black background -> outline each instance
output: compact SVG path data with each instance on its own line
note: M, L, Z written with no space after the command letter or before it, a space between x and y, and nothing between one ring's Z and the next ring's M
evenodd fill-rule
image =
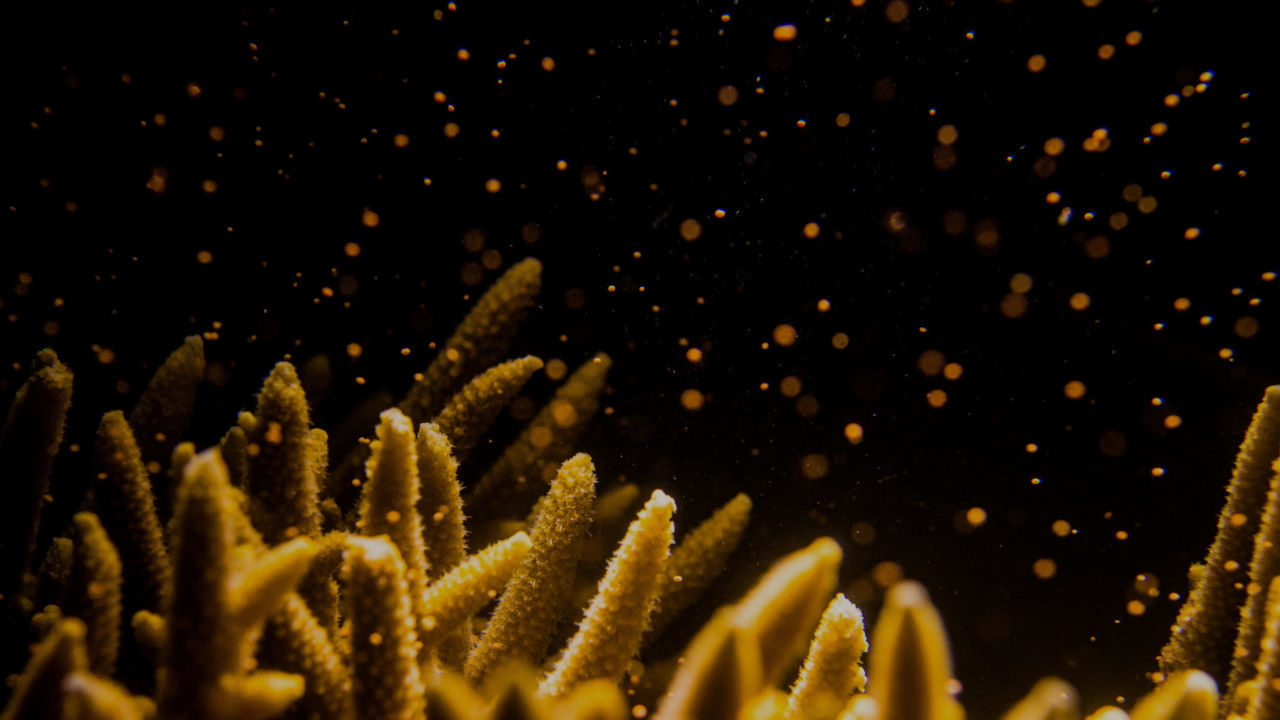
M154 366L188 334L215 331L205 348L220 378L202 390L195 439L215 441L278 358L332 357L335 384L314 418L332 427L371 389L402 393L484 286L518 258L535 255L545 263L544 293L515 350L576 364L601 349L615 357L608 407L585 442L608 485L622 476L676 496L678 532L741 490L755 498L754 525L723 586L691 613L685 632L744 589L771 559L827 533L846 546L842 582L874 618L882 592L865 593L872 568L889 560L929 587L949 629L963 701L973 716L996 715L1045 673L1077 683L1090 707L1143 693L1185 586L1185 569L1208 545L1236 447L1265 385L1280 381L1274 345L1274 228L1264 224L1261 39L1237 5L1140 2L914 2L904 23L888 22L883 2L498 4L463 2L455 9L424 3L414 9L215 7L183 12L61 7L4 11L0 142L0 396L11 397L37 348L53 346L78 375L68 439L87 448L101 412L132 405ZM54 513L74 506L85 452L59 460ZM999 310L1015 272L1033 278L1025 316L1008 319ZM1161 594L1140 617L1125 611L1138 573L1157 577ZM954 382L920 372L916 358L934 348L965 369ZM807 418L777 388L793 374L820 409ZM955 168L934 167L937 130L957 127ZM462 236L478 229L502 267L483 271ZM1033 171L1049 137L1066 141L1051 177ZM1209 86L1170 109L1162 101L1209 70ZM986 220L999 229L996 251L979 251L972 229ZM1133 182L1160 204L1142 215L1121 194ZM829 461L825 478L806 478L800 460L815 453ZM988 513L983 527L958 529L956 517L975 505ZM1080 142L1107 127L1111 148L1086 154ZM1096 235L1108 236L1111 253L1093 260L1082 249ZM771 335L784 322L799 332L795 346L780 348ZM968 219L960 235L944 232L943 217L958 209ZM1040 557L1057 562L1054 578L1037 580L1031 566ZM705 397L701 411L684 410L679 396L692 387ZM854 522L876 528L869 546L852 542ZM795 42L774 41L774 26L796 23ZM1124 434L1121 452L1102 453L1099 439ZM1247 315L1261 330L1245 339L1232 330ZM526 392L543 399L554 384L538 376ZM844 440L848 422L866 428L862 445ZM1087 384L1083 400L1063 396L1068 380ZM691 243L678 230L691 217L703 230ZM1049 527L1061 518L1079 532L1061 539ZM499 445L518 425L508 417L494 433ZM1090 308L1072 311L1068 297L1088 292ZM733 106L716 101L723 85L739 90ZM705 352L700 364L687 361L683 341ZM949 399L934 409L925 394L941 387ZM1121 231L1106 226L1119 210L1131 219ZM1035 53L1048 58L1042 73L1026 68ZM833 333L848 333L849 348L833 349ZM1097 58L1101 43L1117 46L1114 59ZM1144 142L1157 121L1170 131Z

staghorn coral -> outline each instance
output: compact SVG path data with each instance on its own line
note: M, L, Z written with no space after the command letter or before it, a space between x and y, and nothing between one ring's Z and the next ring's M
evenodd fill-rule
M642 639L692 600L682 595L711 585L747 523L752 502L740 494L672 548L674 500L654 491L620 544L574 636L554 659L545 650L566 618L583 540L599 510L599 532L613 528L639 490L630 485L595 503L595 469L589 455L570 456L575 437L596 409L610 360L598 355L576 371L468 498L471 511L486 514L491 528L552 470L556 477L521 531L468 557L457 454L477 441L502 405L542 362L529 356L494 367L539 283L536 260L517 265L485 296L399 408L384 409L358 474L360 498L344 504L345 470L327 476L328 435L310 424L307 395L292 365L280 362L267 378L254 413L244 413L216 447L200 452L182 437L204 348L190 339L167 361L132 414L108 413L101 426L95 506L117 510L109 521L87 512L76 515L71 538L55 538L33 583L28 544L35 518L6 529L6 553L21 556L9 581L33 586L28 603L9 603L9 613L43 631L14 687L2 718L378 718L620 718L646 716L649 708L630 704L615 682L624 672L637 683ZM859 663L867 647L861 611L835 590L842 551L834 539L822 538L777 562L741 600L716 612L681 656L655 714L663 720L766 718L820 720L961 720L943 621L920 585L906 581L892 588L874 628L866 672ZM1272 388L1248 438L1220 527L1230 536L1217 544L1178 631L1216 647L1239 620L1239 672L1221 706L1250 720L1274 719L1280 649L1280 584L1273 555L1280 514L1280 481L1266 483L1278 388ZM11 410L3 456L22 472L12 494L21 501L49 485L49 448L56 448L70 395L70 373L46 350ZM1133 707L1135 720L1207 720L1219 714L1217 686L1210 674L1169 664L1163 684ZM1078 718L1076 693L1064 681L1048 678L1009 712L1010 720ZM1209 594L1227 561L1251 553L1245 606ZM174 487L173 518L164 532L155 512L165 479ZM121 632L121 580L132 608L131 633ZM1266 511L1239 499L1258 495L1265 484ZM648 675L661 678L663 664L647 657ZM1125 718L1118 708L1103 708L1094 717ZM133 663L124 668L114 660L127 647ZM476 617L499 594L498 606L488 618ZM1239 528L1257 527L1252 546Z

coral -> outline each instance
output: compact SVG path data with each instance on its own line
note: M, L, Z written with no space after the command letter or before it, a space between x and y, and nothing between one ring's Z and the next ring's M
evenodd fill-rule
M38 519L48 491L53 459L62 441L63 429L72 394L72 374L51 349L37 354L30 377L19 390L11 406L0 437L0 467L6 468L5 501L0 504L0 596L11 603L21 588L35 548Z
M266 379L253 412L242 412L220 442L203 452L185 438L205 360L202 341L191 337L162 365L133 412L108 411L99 425L90 511L76 514L67 534L36 548L36 524L70 401L71 373L46 349L16 397L0 441L0 459L10 472L2 538L6 624L30 628L37 641L14 680L3 718L212 720L284 717L322 720L536 718L619 720L651 714L637 689L644 683L666 688L652 715L660 720L962 720L943 621L923 587L907 580L890 588L868 645L862 612L835 589L843 550L827 537L778 560L740 600L716 611L677 659L648 658L644 647L718 577L747 525L753 503L739 494L673 545L675 500L657 489L631 522L561 652L547 653L574 615L575 583L603 560L641 491L629 483L596 498L596 466L573 446L599 405L611 360L598 354L576 370L463 499L457 462L479 442L506 402L543 366L535 356L498 364L541 282L537 260L515 265L484 295L401 403L382 402L372 441L337 445L342 461L329 473L330 435L311 425L308 390L328 387L327 365L278 363ZM1162 683L1131 710L1134 720L1210 720L1223 710L1249 720L1270 720L1280 714L1280 479L1270 468L1280 444L1280 388L1270 388L1242 449L1215 541L1162 660ZM1078 695L1065 681L1049 677L1005 715L1010 720L1075 720ZM468 556L464 505L495 542ZM1232 657L1235 665L1220 705L1217 689ZM1124 710L1103 707L1092 717L1122 720Z

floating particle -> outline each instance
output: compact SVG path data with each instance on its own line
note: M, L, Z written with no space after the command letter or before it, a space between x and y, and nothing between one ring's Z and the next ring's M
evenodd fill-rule
M459 48L456 54L457 59L464 62L469 60L471 56L469 51L465 48Z
M918 358L916 365L920 372L927 376L933 376L940 373L945 363L945 357L942 352L935 349L925 350Z
M1076 380L1071 380L1064 387L1064 394L1068 399L1077 400L1083 398L1086 393L1086 387L1084 383Z
M819 300L817 304L817 308L819 312L825 312L829 311L831 307L831 302L827 299L824 298Z
M344 246L343 250L345 255L348 257L354 258L360 255L361 251L361 246L355 242L347 242Z
M818 413L820 403L813 395L803 395L796 401L796 408L799 415L806 418L812 417Z
M844 428L844 434L849 443L853 445L858 445L862 443L864 439L864 430L862 425L856 422L847 424Z
M979 223L975 226L973 232L975 244L980 252L992 252L997 248L999 241L999 234L996 226L994 222L987 220Z
M950 362L943 366L943 375L946 379L954 381L960 378L963 373L963 367L961 364L954 362Z
M1041 54L1034 54L1028 59L1027 64L1028 70L1034 73L1041 72L1045 67L1047 62L1045 56Z
M490 178L485 181L485 190L491 194L497 194L501 189L502 185L499 179L494 178Z
M555 69L556 65L555 60L549 56L546 56L541 59L540 64L541 68L545 71L549 72Z
M797 25L788 23L776 26L773 30L773 38L780 42L791 42L795 40L798 34Z
M975 506L968 509L965 513L965 520L971 527L976 528L982 526L987 521L988 515L984 508Z
M936 138L938 142L944 145L951 145L958 139L958 132L955 126L950 124L946 124L939 128L936 134Z
M1182 418L1178 415L1172 414L1165 417L1163 423L1165 428L1170 429L1175 429L1181 426L1182 422Z
M807 479L814 480L818 480L823 478L829 473L829 462L826 456L820 453L812 453L803 457L801 464L801 469L802 473Z
M735 104L739 98L739 91L734 85L725 85L720 87L717 93L717 99L720 104L727 107Z
M785 323L776 326L773 331L772 336L774 341L780 346L787 347L794 345L797 339L797 332L793 326Z
M1050 156L1057 156L1061 154L1065 148L1065 143L1061 137L1053 137L1045 141L1043 148L1044 152Z
M929 405L934 408L940 408L944 406L947 401L947 393L941 389L935 389L927 392L926 399Z
M899 23L905 20L909 13L909 4L903 0L893 0L886 5L885 12L885 17L892 23Z
M779 389L782 395L789 398L793 398L799 395L802 387L802 382L797 376L787 376L779 383Z
M1143 40L1143 33L1135 30L1126 34L1125 39L1126 44L1132 46L1138 45Z
M685 390L681 393L680 400L681 404L686 410L693 411L700 410L704 404L704 395L697 389L690 388Z
M836 349L844 349L848 347L850 339L846 333L838 332L832 336L832 346Z
M1188 227L1184 232L1184 239L1189 240L1193 240L1199 238L1201 234L1200 228L1196 227Z
M225 138L225 129L219 126L211 126L208 132L209 138L215 142L222 142Z
M1028 302L1024 294L1017 293L1008 293L1002 299L1000 305L1000 311L1003 316L1010 319L1016 319L1022 317L1027 313L1028 307Z
M447 138L456 138L460 133L460 126L456 123L450 122L445 124L443 132Z
M393 143L397 148L405 148L410 144L410 140L407 134L401 133L394 136Z
M1009 286L1012 291L1019 294L1024 294L1030 291L1033 285L1033 281L1030 275L1023 273L1017 273L1011 277Z
M1084 253L1090 258L1095 260L1104 258L1109 255L1111 250L1109 238L1103 235L1098 235L1092 237L1084 243Z
M1062 519L1052 522L1051 529L1053 534L1059 537L1065 537L1072 533L1072 529L1070 523Z
M689 348L686 353L687 360L692 363L699 363L703 358L703 351L697 348Z
M359 358L361 356L363 351L362 347L359 343L351 342L346 347L346 351L349 357L353 359Z
M544 371L548 378L553 381L558 381L562 379L567 375L568 369L567 364L561 359L555 358L548 361L545 366Z
M1233 324L1233 330L1236 335L1243 339L1251 338L1257 334L1259 330L1259 322L1256 318L1249 316L1244 316L1237 319Z
M1175 299L1173 306L1175 310L1180 312L1188 310L1191 306L1191 302L1189 298L1184 297L1180 297Z
M1091 304L1091 298L1087 293L1081 292L1076 292L1071 295L1069 299L1069 304L1072 309L1080 311L1087 309Z
M806 238L813 239L817 238L820 233L820 227L818 223L814 222L810 222L805 224L802 230L803 234Z
M887 588L896 584L902 580L904 576L904 572L902 566L895 562L886 560L881 562L874 566L871 573L872 579L877 585L883 588Z
M361 222L366 227L372 228L377 227L380 223L380 217L378 213L370 209L366 208L362 212Z
M1057 570L1057 566L1054 560L1047 558L1039 558L1033 564L1032 569L1033 573L1038 579L1045 580L1053 578L1056 574Z
M835 122L837 126L843 128L849 125L851 120L851 116L847 113L841 113L837 114Z
M1100 436L1098 442L1100 451L1104 454L1111 457L1116 457L1124 454L1127 449L1127 438L1125 434L1119 431L1113 430L1103 432Z
M1100 46L1097 51L1097 56L1103 60L1108 60L1114 57L1116 50L1115 46L1109 43L1107 43Z
M164 193L167 188L167 170L164 168L154 168L151 175L145 184L146 188L158 194Z
M701 225L696 219L690 218L681 222L679 229L681 237L685 240L691 242L699 238L702 231Z
M1133 616L1142 616L1146 611L1146 604L1139 600L1131 600L1126 605L1126 611Z

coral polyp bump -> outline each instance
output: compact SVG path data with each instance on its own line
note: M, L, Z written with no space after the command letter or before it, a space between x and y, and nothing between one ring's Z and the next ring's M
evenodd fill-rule
M41 543L40 510L59 482L53 469L71 401L72 373L50 349L38 353L29 378L15 396L0 441L0 465L6 472L0 545L6 660L26 664L11 680L3 720L23 718L404 720L494 718L660 718L664 720L962 720L944 621L922 585L905 580L890 589L868 640L863 613L837 589L842 547L827 537L778 560L742 599L715 612L677 658L651 657L652 641L718 577L747 525L752 500L739 494L703 523L678 535L677 499L655 488L629 525L623 521L641 494L630 484L597 495L596 465L575 446L599 404L611 360L602 354L588 359L466 492L458 477L464 458L542 362L531 356L502 361L540 286L540 264L531 258L515 265L484 295L402 401L381 413L369 439L350 448L329 448L329 435L312 425L299 373L286 361L271 369L252 411L241 412L216 445L203 449L184 439L205 367L203 342L191 337L160 367L132 414L110 411L101 418L93 458L96 479L80 513ZM1159 685L1128 714L1137 720L1210 720L1222 716L1262 720L1280 719L1280 482L1272 468L1280 449L1280 387L1269 388L1242 448L1216 539L1160 661ZM1077 695L1066 681L1048 677L1004 716L1012 720L1080 718ZM617 545L603 570L591 566L603 542ZM575 610L577 588L594 583L594 597ZM1108 706L1090 717L1123 718L1126 712ZM468 548L467 535L493 541Z

